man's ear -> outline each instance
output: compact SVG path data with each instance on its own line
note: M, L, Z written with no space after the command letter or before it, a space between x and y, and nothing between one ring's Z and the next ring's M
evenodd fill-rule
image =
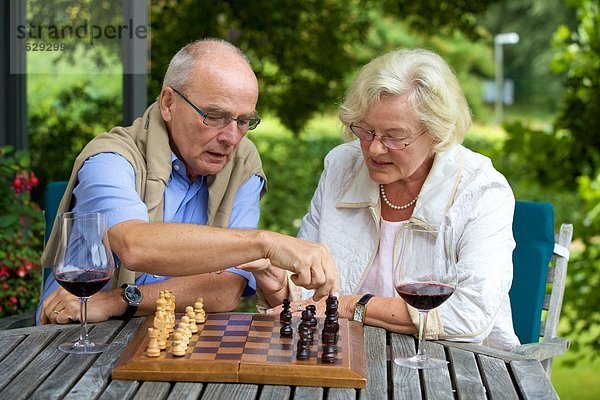
M161 91L159 98L159 104L161 112L162 117L165 122L171 121L172 117L172 109L174 102L174 94L173 90L168 87L164 87Z

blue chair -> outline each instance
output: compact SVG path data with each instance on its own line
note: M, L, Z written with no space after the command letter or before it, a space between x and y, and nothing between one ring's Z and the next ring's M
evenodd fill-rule
M57 182L52 182L47 185L45 190L44 205L44 215L45 225L44 244L48 239L54 223L59 205L67 186L68 181L55 181ZM44 265L43 272L42 288L46 280L51 273L51 269Z
M512 352L540 360L547 374L551 374L552 357L562 354L568 349L569 343L568 339L556 337L563 299L569 255L569 247L572 239L573 229L572 224L562 224L559 232L555 240L553 207L550 203L540 202L517 201L513 222L513 233L517 245L513 253L514 276L510 296L514 328L522 344Z

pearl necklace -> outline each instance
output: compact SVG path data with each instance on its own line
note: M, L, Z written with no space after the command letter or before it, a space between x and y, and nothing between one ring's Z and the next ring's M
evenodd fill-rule
M404 205L400 205L400 206L392 204L388 199L385 192L384 185L380 184L380 189L381 195L386 205L393 209L398 210L403 210L408 208L415 204L418 198L418 194L412 201Z

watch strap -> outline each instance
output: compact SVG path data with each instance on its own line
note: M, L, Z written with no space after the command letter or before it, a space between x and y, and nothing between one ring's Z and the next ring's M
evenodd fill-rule
M121 286L123 290L123 299L128 303L127 308L125 312L121 317L123 319L129 319L133 317L137 311L139 306L139 302L138 304L133 304L125 297L124 293L125 289L129 286L135 286L133 285L124 284Z

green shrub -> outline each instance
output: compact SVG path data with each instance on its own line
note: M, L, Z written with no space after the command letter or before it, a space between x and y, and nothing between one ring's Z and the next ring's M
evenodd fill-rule
M42 278L39 260L41 255L43 238L43 215L38 205L31 201L30 195L31 189L39 184L38 178L30 169L30 159L28 153L21 151L15 152L9 147L0 147L0 317L11 315L34 309L39 301L39 292Z
M311 198L317 186L320 175L323 169L323 161L326 154L334 147L342 142L340 138L325 136L308 136L296 139L287 135L283 136L262 136L252 137L261 155L264 170L268 179L268 191L261 203L261 217L260 228L271 230L295 236L299 228L301 219L307 211Z
M40 170L40 181L45 182L69 179L74 160L81 150L92 138L116 125L121 124L121 97L118 93L108 94L94 88L91 81L83 80L60 91L55 97L43 99L30 105L29 125L30 135L30 148L33 167Z

